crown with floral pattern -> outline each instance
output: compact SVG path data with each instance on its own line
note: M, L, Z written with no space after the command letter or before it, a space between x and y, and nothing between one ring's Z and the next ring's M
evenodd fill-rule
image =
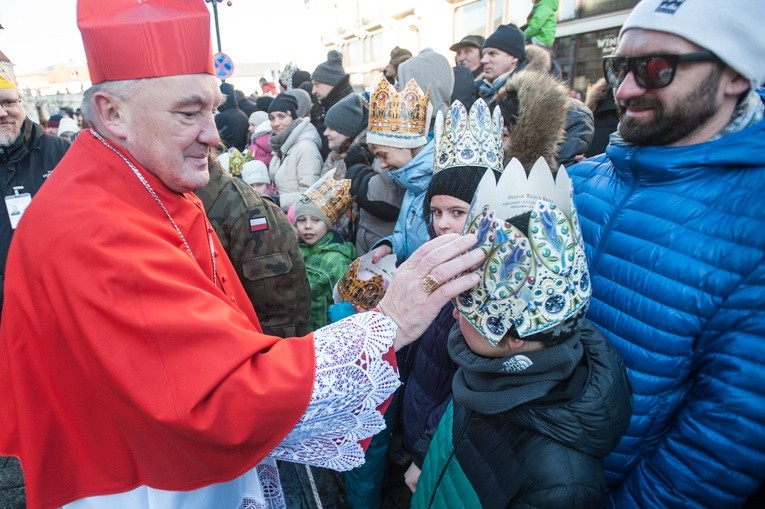
M350 187L351 183L350 179L334 179L336 169L333 168L324 175L304 192L300 199L303 202L312 202L325 214L331 223L335 223L343 212L349 206L353 199L350 193Z
M573 201L572 184L563 165L554 177L544 158L539 158L527 176L522 164L517 159L512 159L497 182L493 172L487 172L479 185L468 215L463 232L477 234L479 246L488 256L478 271L481 280L476 288L459 296L456 303L461 314L495 346L511 330L518 339L547 331L586 309L591 292L590 279L580 227Z
M368 310L374 308L382 299L389 284L396 266L396 254L390 254L383 257L376 263L372 263L372 253L370 252L354 260L349 267L345 275L338 281L337 288L338 295L342 300L350 303L357 308Z
M503 168L502 132L503 122L500 110L496 107L493 115L484 100L479 98L473 104L468 114L463 104L455 99L445 118L441 110L437 114L434 131L435 147L434 165L433 174L450 167L464 166L477 166L487 168L501 172Z
M429 106L430 89L423 93L414 79L411 79L400 93L384 78L378 84L370 98L369 122L367 136L367 142L371 144L403 148L416 148L426 144L431 110Z

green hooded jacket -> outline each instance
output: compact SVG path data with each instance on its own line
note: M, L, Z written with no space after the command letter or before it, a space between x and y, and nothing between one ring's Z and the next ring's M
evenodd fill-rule
M529 41L533 38L537 39L546 46L551 47L554 41L557 25L557 11L559 4L558 0L539 0L539 3L534 4L527 20L527 25L524 31L525 38Z

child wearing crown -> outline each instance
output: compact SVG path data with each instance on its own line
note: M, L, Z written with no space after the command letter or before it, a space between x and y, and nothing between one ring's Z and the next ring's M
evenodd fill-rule
M562 166L555 179L543 158L537 161L528 176L522 165L513 158L498 182L490 171L481 179L463 231L476 234L488 258L478 270L482 280L476 288L457 297L453 314L458 323L448 335L448 353L458 367L453 380L453 400L445 412L432 440L420 472L407 472L407 483L414 492L411 507L565 507L585 508L601 506L606 487L602 459L608 455L626 429L631 412L631 394L621 359L597 328L584 318L590 295L590 281L578 220L571 199L570 181Z
M429 239L427 225L422 215L422 206L426 189L433 172L434 141L429 139L428 131L432 110L429 90L423 93L414 79L410 80L401 92L397 92L387 80L382 79L371 96L367 142L382 168L388 170L388 176L405 191L393 233L375 243L371 250L375 261L391 253L395 254L399 263L405 261L415 250Z
M295 224L311 290L312 297L309 324L309 330L315 330L329 323L329 308L333 303L333 289L355 258L355 249L351 243L344 240L331 229L334 223L351 201L349 193L350 180L336 180L332 169L305 192L295 206Z
M473 104L469 116L462 102L454 101L446 115L438 111L434 132L435 150L434 173L426 191L423 212L433 236L462 232L477 187L486 170L500 172L502 168L502 120L497 109L493 116L484 101L480 99ZM448 303L417 341L408 347L405 360L401 365L401 376L406 382L402 389L400 412L402 443L405 453L397 455L403 460L410 456L413 464L408 473L418 472L421 467L433 433L452 398L452 381L457 365L450 359L447 347L448 335L456 321L453 315L454 304Z

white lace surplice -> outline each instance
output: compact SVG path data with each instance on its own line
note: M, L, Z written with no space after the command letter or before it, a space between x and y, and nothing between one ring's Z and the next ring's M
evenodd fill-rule
M359 442L374 435L385 427L382 415L376 408L400 386L396 371L381 357L391 349L396 332L396 323L379 313L370 312L355 315L314 332L316 355L316 375L310 402L303 416L281 444L255 468L234 480L201 488L190 492L172 492L143 486L125 493L84 498L63 507L70 509L108 508L113 509L205 508L214 507L240 509L283 508L285 504L274 459L345 471L361 465L364 460L364 452Z

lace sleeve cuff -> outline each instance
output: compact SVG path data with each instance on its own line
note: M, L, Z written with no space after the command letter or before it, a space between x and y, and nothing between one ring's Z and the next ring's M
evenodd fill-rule
M368 312L355 315L322 328L314 333L316 356L316 376L310 403L304 415L282 443L273 450L270 456L276 459L345 471L364 464L364 452L359 442L374 435L386 427L378 407L400 386L397 373L383 357L391 349L396 333L396 324L390 319L378 312Z

